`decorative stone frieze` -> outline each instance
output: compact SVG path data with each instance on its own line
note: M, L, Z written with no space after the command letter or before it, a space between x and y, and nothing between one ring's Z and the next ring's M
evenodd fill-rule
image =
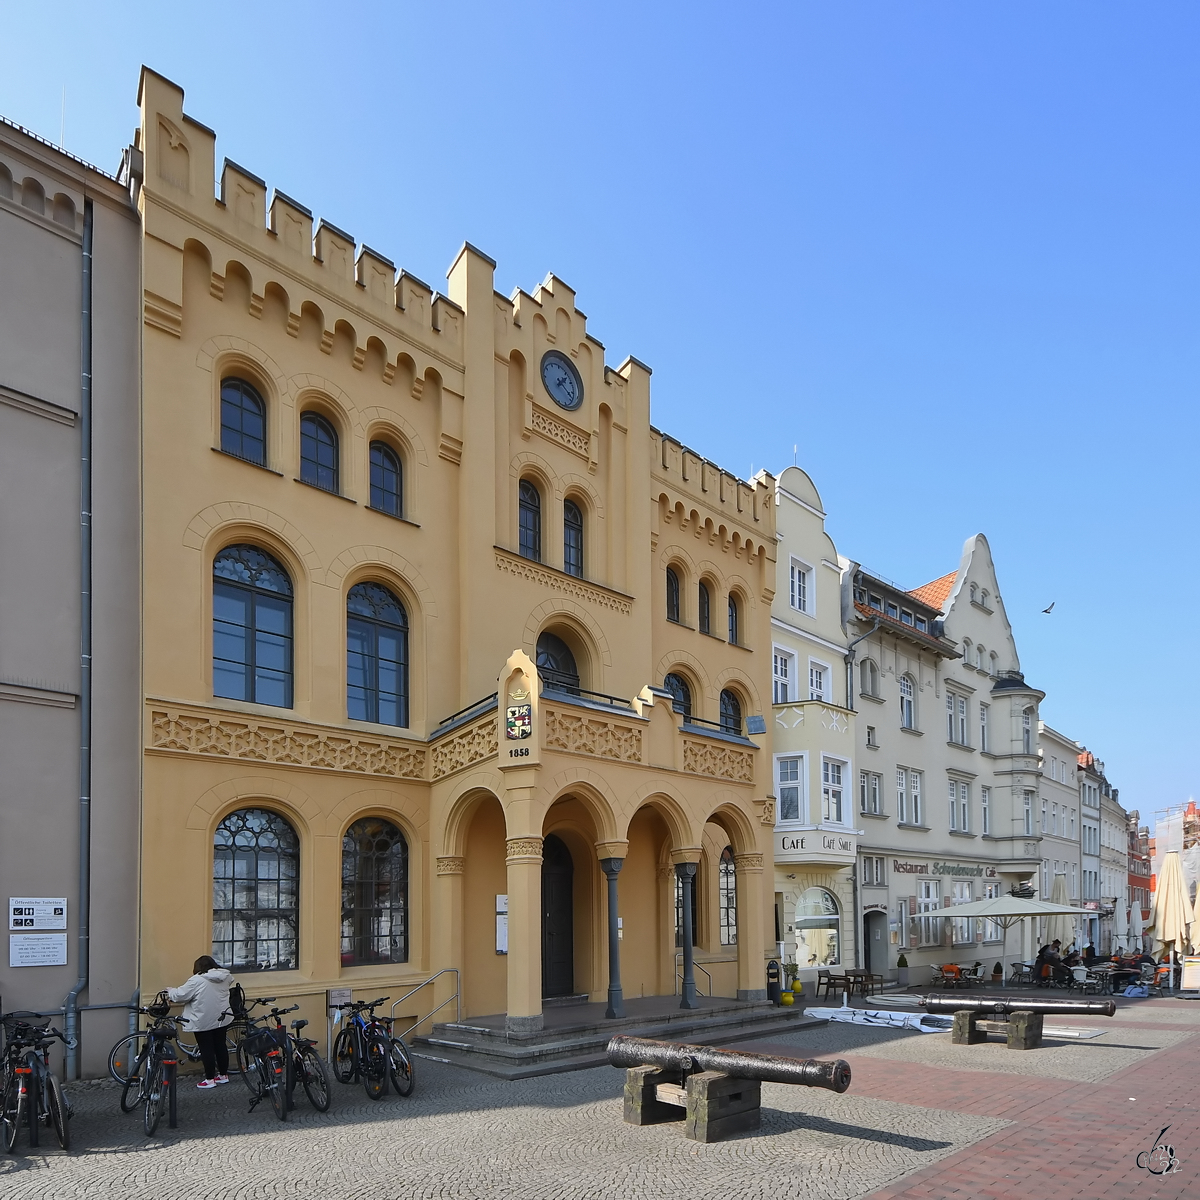
M749 783L754 781L754 761L752 752L714 742L704 742L688 739L684 743L684 770L691 773Z
M566 595L628 615L632 610L631 601L626 597L573 578L565 573L549 570L539 564L501 550L496 549L496 566L500 570L531 581L548 588L557 594Z
M590 438L588 434L559 420L541 408L534 406L532 412L532 420L531 424L533 431L563 446L586 459L589 455L590 445Z
M498 754L498 742L495 716L489 714L488 718L434 744L432 755L432 777L435 781L488 757Z
M506 843L506 863L523 862L542 862L542 839L538 837L508 839Z
M436 874L442 876L464 875L465 867L465 858L456 856L445 856L436 858Z
M640 730L604 718L587 717L548 708L545 712L543 742L544 747L620 761L638 763L642 761L642 739Z

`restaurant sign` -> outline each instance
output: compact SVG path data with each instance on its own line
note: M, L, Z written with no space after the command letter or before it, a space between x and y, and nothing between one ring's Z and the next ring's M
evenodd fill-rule
M931 862L912 862L894 859L892 865L893 872L897 874L906 874L944 876L963 878L982 878L993 879L997 877L996 867L974 864L950 863L936 860Z

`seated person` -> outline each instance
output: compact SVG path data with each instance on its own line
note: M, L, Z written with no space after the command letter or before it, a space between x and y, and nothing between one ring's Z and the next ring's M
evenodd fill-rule
M1090 967L1100 960L1096 953L1093 943L1088 943L1084 948L1082 954L1083 965Z

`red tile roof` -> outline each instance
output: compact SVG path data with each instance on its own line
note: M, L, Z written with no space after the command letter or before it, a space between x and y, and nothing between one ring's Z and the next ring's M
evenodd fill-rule
M910 625L856 600L853 605L860 617L870 620L879 620L881 625L900 631L919 643L926 643L946 655L948 647L947 643L928 632L923 632ZM947 657L959 657L958 653L951 650Z
M944 608L945 603L950 594L958 574L956 570L917 588L912 590L908 593L924 603L940 611Z

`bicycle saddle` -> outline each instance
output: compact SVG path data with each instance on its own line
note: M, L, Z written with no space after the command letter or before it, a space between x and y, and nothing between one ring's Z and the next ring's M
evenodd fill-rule
M291 1022L291 1027L298 1031L309 1025L309 1021L305 1019L296 1019Z

